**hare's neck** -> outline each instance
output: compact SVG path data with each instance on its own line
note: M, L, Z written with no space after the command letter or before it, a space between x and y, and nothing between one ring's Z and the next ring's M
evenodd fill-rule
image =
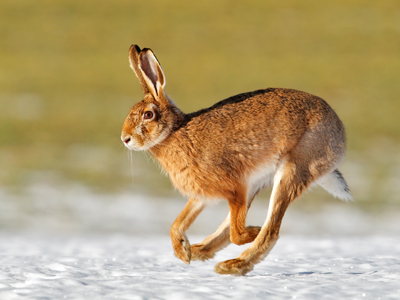
M195 149L192 148L192 144L187 135L182 131L178 130L167 138L165 142L150 149L155 158L158 160L163 168L168 174L173 185L184 195L191 197L206 197L207 183L199 179L195 174L201 172L202 167L199 164ZM205 176L200 176L203 178L208 178Z
M188 157L182 146L185 144L184 137L178 132L174 132L162 143L159 144L150 149L150 151L153 155L161 164L165 171L167 171L170 175L180 169L188 167Z

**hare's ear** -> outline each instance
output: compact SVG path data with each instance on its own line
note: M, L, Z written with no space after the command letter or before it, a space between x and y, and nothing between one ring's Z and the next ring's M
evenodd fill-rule
M129 56L130 66L133 70L139 81L141 86L144 93L144 94L148 94L150 92L148 88L147 84L139 67L139 55L141 51L141 49L136 45L132 45L129 50Z
M142 72L144 80L147 84L147 88L156 100L161 100L163 93L166 82L164 74L160 64L157 59L153 53L150 49L144 49L140 52L139 59L139 67Z

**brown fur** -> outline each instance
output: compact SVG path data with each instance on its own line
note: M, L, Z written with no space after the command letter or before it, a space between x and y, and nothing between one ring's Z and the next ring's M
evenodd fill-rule
M141 49L135 45L130 48L130 62L139 80L145 95L144 99L132 108L123 126L122 139L128 148L135 150L146 150L151 152L168 174L175 187L190 200L171 228L171 237L176 256L188 264L191 259L205 260L214 257L215 253L229 244L229 240L238 245L253 242L251 246L236 259L220 263L216 267L216 273L244 275L270 251L277 240L282 219L287 207L314 182L335 170L343 182L343 188L348 188L337 168L345 154L345 134L343 125L335 113L325 101L318 97L295 90L271 88L237 95L222 101L209 108L190 114L183 114L164 92L165 78L161 66L150 49ZM185 233L197 216L212 199L223 199L229 201L230 213L227 219L215 233L198 245L190 245ZM268 181L255 184L251 181L269 170L276 171L271 199L269 216L263 227L245 226L247 211L254 197L263 186L268 185ZM145 119L145 112L151 111L153 119Z

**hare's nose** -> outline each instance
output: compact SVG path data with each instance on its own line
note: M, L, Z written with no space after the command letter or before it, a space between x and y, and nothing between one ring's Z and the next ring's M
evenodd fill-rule
M121 135L121 140L126 144L128 144L131 140L131 136L127 133L123 131Z

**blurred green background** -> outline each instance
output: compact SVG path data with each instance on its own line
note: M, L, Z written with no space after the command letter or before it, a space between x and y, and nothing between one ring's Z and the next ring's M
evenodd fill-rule
M396 0L371 1L367 0L303 1L288 0L212 1L135 1L129 0L99 1L1 0L0 5L0 188L8 194L24 193L30 187L41 182L64 188L77 183L96 193L116 194L126 192L177 197L167 178L161 175L158 166L141 152L128 153L120 139L122 124L131 106L142 98L140 87L128 64L128 49L131 44L152 48L162 64L167 80L166 90L184 112L194 111L238 93L269 87L289 87L318 95L328 101L344 122L348 137L348 155L341 169L351 188L358 205L369 208L400 206L400 2ZM321 198L333 199L328 194L317 189L304 198Z

